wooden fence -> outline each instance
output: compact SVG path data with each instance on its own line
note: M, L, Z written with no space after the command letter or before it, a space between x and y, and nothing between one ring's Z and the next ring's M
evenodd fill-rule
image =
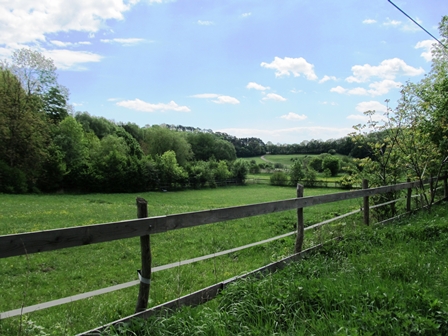
M344 187L341 182L337 181L314 180L303 180L299 182L306 187L317 188L336 188L343 189ZM271 184L269 178L248 178L244 181L249 184ZM360 189L360 186L355 185L350 188L347 187L346 189ZM287 185L287 181L285 181L285 185Z
M151 217L147 218L146 201L142 199L137 199L138 219L109 223L43 231L0 236L0 258L4 258L60 249L99 243L135 237L140 237L142 262L142 268L139 273L140 283L140 289L136 309L137 313L129 318L149 316L150 312L164 308L177 307L183 304L198 304L214 297L219 290L223 288L228 281L210 287L152 309L146 310L150 286L151 268L151 258L150 235L185 228L271 213L297 209L297 227L295 249L295 254L289 257L255 271L272 270L283 267L288 262L301 258L304 230L303 208L326 203L358 198L363 198L363 204L364 224L370 225L369 197L380 194L398 191L407 190L407 211L411 210L410 200L412 189L421 186L421 181L409 182L369 189L366 180L363 184L363 189L317 196L303 197L303 186L297 185L297 198L271 202L171 215ZM444 197L448 196L447 183L447 177L443 176ZM327 224L330 220L312 226L315 227ZM100 329L96 329L85 334L96 334ZM345 217L360 211L353 212L339 217ZM431 178L423 183L433 183Z

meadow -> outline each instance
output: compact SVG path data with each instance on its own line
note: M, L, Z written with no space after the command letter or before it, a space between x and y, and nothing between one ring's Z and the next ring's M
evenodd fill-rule
M40 195L1 195L0 235L108 222L136 218L135 198L139 196L147 199L149 216L164 215L286 199L295 197L295 188L260 185L173 192L153 192L134 194ZM112 242L16 257L0 259L0 275L2 279L0 308L1 312L61 298L130 281L136 280L136 270L140 268L140 252L139 239L127 239ZM153 267L221 251L265 239L295 230L296 216L294 210L280 213L237 220L168 232L151 236ZM90 329L133 313L138 291L136 286L130 288L16 317L0 320L0 335L6 335L70 335ZM204 261L159 272L153 274L149 305L154 306L225 279L247 272L288 255L292 252L295 238L289 237L274 242ZM306 226L360 208L360 199L306 208L304 212ZM305 238L305 247L314 245L350 229L358 223L357 216L316 231L307 231ZM305 196L336 192L336 189L305 189Z
M333 241L297 263L290 264L287 268L259 279L247 278L231 284L216 299L195 308L186 307L174 314L164 313L151 317L148 321L135 320L130 324L109 329L103 335L303 335L448 335L448 224L446 220L448 213L446 203L434 208L431 213L421 211L417 216L404 218L387 225L355 228L340 241Z

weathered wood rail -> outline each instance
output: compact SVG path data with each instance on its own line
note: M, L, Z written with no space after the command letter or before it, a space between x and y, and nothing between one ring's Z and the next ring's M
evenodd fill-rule
M321 204L357 198L374 196L378 194L415 188L419 185L420 181L414 181L376 188L351 191L324 195L290 199L256 204L186 213L137 219L101 224L51 230L0 236L0 258L9 257L86 245L159 233L185 228L271 213L308 207Z

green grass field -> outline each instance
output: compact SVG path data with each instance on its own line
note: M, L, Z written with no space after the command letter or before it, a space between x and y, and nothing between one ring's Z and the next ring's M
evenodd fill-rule
M186 212L286 199L295 197L295 188L260 185L161 193L116 194L56 195L0 195L0 235L117 221L136 218L135 197L140 196L148 200L149 215L153 216ZM19 257L0 259L0 275L2 279L0 307L1 312L61 298L126 282L136 280L136 270L140 268L140 256L139 239L135 238ZM293 231L296 224L295 210L260 216L158 234L151 236L153 266L163 265L232 248ZM70 335L90 329L133 313L138 292L138 286L17 317L0 320L0 335L38 335L38 330L51 335ZM159 272L153 274L150 298L150 306L159 304L239 274L249 271L290 254L294 245L294 237L285 239L239 252L197 263ZM310 225L360 207L360 199L311 207L304 210L306 225ZM305 247L314 245L349 229L358 222L359 215L325 229L306 233ZM336 189L305 189L305 196L336 192Z
M297 263L291 264L285 269L259 279L248 278L232 284L216 299L195 308L184 308L178 313L155 316L146 321L136 321L130 325L123 326L120 334L111 329L107 335L138 335L345 335L448 335L448 221L448 210L445 203L429 212L425 212L386 226L359 227L339 242L333 242Z
M292 163L294 159L303 159L306 157L310 158L318 155L309 154L311 155L299 154L301 155L264 155L265 160L261 159L261 157L257 157L243 158L245 161L249 162L254 160L257 164L269 162L274 164L279 163L283 165L287 169ZM344 174L340 172L337 176L327 177L322 173L318 173L316 178L320 181L335 182L339 182ZM263 172L259 174L249 174L248 177L250 179L269 179L273 172ZM345 156L337 154L335 154L341 159Z

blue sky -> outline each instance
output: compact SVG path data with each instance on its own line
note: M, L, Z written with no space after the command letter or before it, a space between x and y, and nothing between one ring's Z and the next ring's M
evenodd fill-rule
M77 110L121 122L133 122L141 126L166 123L222 131L238 137L257 137L275 143L299 143L304 140L339 138L351 132L353 125L363 122L363 112L370 109L383 113L388 98L393 109L399 97L400 86L408 81L417 82L431 69L430 47L434 41L386 0L319 0L128 0L40 0L0 1L0 58L7 59L16 48L27 47L38 50L54 60L58 68L59 82L70 89L70 102ZM396 4L438 38L437 26L442 16L448 14L448 0L394 0Z

